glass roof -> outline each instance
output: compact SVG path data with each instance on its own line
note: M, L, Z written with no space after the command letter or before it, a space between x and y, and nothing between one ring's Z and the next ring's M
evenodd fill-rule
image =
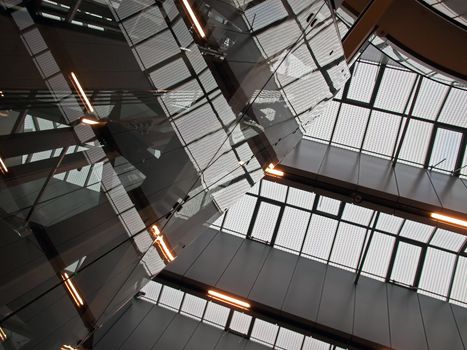
M263 243L291 253L354 272L362 266L362 275L379 280L410 287L421 293L462 306L467 308L467 237L453 232L379 212L266 180L262 180L246 195L211 226L224 232ZM365 259L361 258L368 245L368 252Z
M344 349L302 334L280 326L252 316L185 292L150 280L142 290L146 295L139 297L142 299L212 326L223 329L274 349L291 350L331 350Z
M431 7L449 17L464 26L467 26L467 8L464 4L464 9L462 6L463 1L449 0L423 0L426 4L431 5Z
M444 84L412 71L397 63L370 44L351 68L352 76L342 91L334 98L323 112L317 112L317 117L306 134L307 138L400 162L437 171L465 176L467 172L466 142L467 126L467 91L459 87Z

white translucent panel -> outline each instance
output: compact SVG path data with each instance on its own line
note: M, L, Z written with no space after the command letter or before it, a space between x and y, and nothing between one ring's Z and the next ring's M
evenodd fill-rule
M403 221L403 219L399 217L383 213L380 213L376 226L377 229L387 232L396 234L398 232Z
M375 102L375 106L386 110L398 112L403 112L406 105L417 74L396 69L387 68L384 73Z
M177 310L180 308L182 300L184 294L182 291L166 286L164 286L161 293L159 301L159 305Z
M462 133L444 129L438 129L432 151L431 158L429 164L431 166L437 166L434 168L450 171L454 171L462 137Z
M315 257L326 260L328 259L338 224L337 220L332 219L318 215L312 215L305 241L303 249L303 253Z
M401 120L399 116L388 113L374 111L371 115L367 131L364 142L363 149L380 154L388 156L392 155L397 138Z
M328 197L320 196L319 200L318 198L317 210L331 214L336 215L338 214L341 202L337 200Z
M141 290L141 291L145 293L144 298L152 301L155 302L157 301L161 290L162 286L161 284L150 280Z
M462 89L452 88L451 90L438 120L445 123L455 125L466 128L467 126L467 91Z
M419 284L419 288L443 296L447 296L449 285L456 256L453 254L442 251L438 249L428 248L425 259Z
M287 191L287 186L277 183L271 181L263 180L261 184L261 195L264 197L273 199L281 202L285 202Z
M362 250L362 246L365 238L365 229L357 226L341 222L339 226L338 230L332 251L330 260L335 263L354 269L357 267L358 261Z
M252 237L253 237L266 242L270 242L274 231L280 210L280 206L273 205L262 201L259 208L252 232Z
M283 215L275 242L275 244L296 251L300 251L310 217L310 213L300 210L288 207L286 207L284 211Z
M412 285L416 272L421 251L421 247L401 242L400 241L398 248L391 276L391 279L406 285Z
M467 257L459 257L459 258L455 274L454 279L453 285L451 293L451 298L458 301L462 302L467 303ZM463 306L466 307L466 305Z
M248 195L244 195L236 204L227 211L225 220L224 225L224 230L227 232L234 232L246 235L248 230L253 213L256 203L257 199L254 197Z
M430 242L430 246L431 245L450 250L454 252L458 252L464 243L467 238L466 236L453 232L438 228L435 233L433 238Z
M249 329L252 318L252 316L236 311L234 311L229 327L230 329L240 333L247 334Z
M264 51L264 55L267 57L270 57L284 50L299 37L301 33L299 28L295 21L290 21L290 20L278 25L273 27L257 35L257 39L261 45Z
M342 104L332 141L341 144L360 149L363 138L369 114L370 110L365 108L344 104Z
M342 214L342 219L363 225L368 226L373 215L373 210L369 209L359 206L348 203L346 203L344 209L343 216Z
M333 129L339 109L340 103L332 100L326 105L322 114L317 116L311 123L307 132L307 135L311 137L326 140L330 140Z
M249 8L245 13L246 18L251 30L256 31L282 18L287 16L287 12L282 4L280 0L267 0Z
M406 220L404 224L400 233L400 236L410 238L422 242L427 243L434 230L434 227L417 222Z
M312 209L315 197L315 194L311 192L301 190L296 188L290 187L289 186L289 190L287 198L287 203L291 205L297 206L302 208L310 210Z
M427 150L430 140L433 124L412 119L409 123L405 137L400 151L399 158L405 160L413 162L420 164L424 163Z
M279 326L262 320L257 318L254 323L251 336L251 339L259 342L266 345L273 345L275 341Z
M258 181L250 190L250 191L247 192L249 193L259 195L259 190L261 181Z
M208 302L208 306L207 306L203 321L214 325L219 327L220 328L224 328L226 324L229 315L230 309L226 307L212 302Z
M361 62L356 62L354 71L351 78L347 98L365 102L369 103L374 87L379 68L379 66L372 64Z
M305 339L302 350L328 350L330 349L330 345L328 343L309 337L305 337Z
M433 120L435 119L440 109L446 93L448 89L448 86L439 83L427 78L423 78L413 111L413 115L421 118Z
M206 305L207 301L201 298L188 294L186 294L181 308L181 312L182 314L186 314L191 317L193 317L197 319L201 319L202 316Z
M280 328L279 333L277 339L275 348L283 349L288 350L298 350L300 349L303 342L304 335L290 330L285 328Z
M384 277L386 276L387 271L392 253L393 248L395 241L394 237L376 232L374 232L363 267L363 271L377 276Z

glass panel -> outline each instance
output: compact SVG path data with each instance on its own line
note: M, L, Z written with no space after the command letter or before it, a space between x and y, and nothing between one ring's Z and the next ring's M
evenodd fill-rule
M435 293L434 294L428 293L433 297L445 300L443 296L447 296L450 281L453 267L455 260L455 255L447 253L437 249L428 248L426 255L422 272L419 284L419 288L426 291Z
M320 196L318 200L318 202L316 210L334 215L337 215L339 211L341 203L340 201L333 199L328 197Z
M341 144L359 149L361 145L363 138L369 114L369 110L365 108L344 104L343 104L340 111L332 141Z
M379 276L383 281L386 275L392 253L393 247L395 242L395 238L387 235L374 232L374 233L363 267L363 272L366 272L374 276Z
M379 70L379 66L372 64L357 61L354 66L354 71L350 83L347 97L356 100L366 102L370 102L371 95L372 95L377 75Z
M240 333L247 334L249 329L252 318L251 316L237 311L234 311L231 322L230 323L229 328L235 331Z
M255 319L254 324L252 331L251 338L253 340L266 345L273 346L274 344L279 327L276 325L259 319Z
M306 237L303 249L303 253L313 257L325 260L328 260L338 223L338 221L329 218L314 214L312 215L308 231Z
M457 303L462 302L461 306L466 307L467 301L467 257L459 257L459 260L457 266L456 272L455 272L453 285L451 293L451 299Z
M435 169L439 169L444 170L451 171L455 170L456 162L461 142L462 137L461 133L439 128L436 135L429 164L431 166L435 166L434 170Z
M427 242L431 236L434 230L434 227L416 222L412 221L406 220L403 226L401 231L400 236L410 238L419 241L423 242Z
M395 281L403 284L408 286L412 286L417 268L420 255L421 251L421 247L400 242L398 248L391 276L391 279Z
M228 210L224 225L224 230L230 233L238 233L246 236L255 207L257 199L251 196L245 195L240 199L238 203ZM240 217L243 220L239 220Z
M251 236L265 242L270 242L273 235L276 224L280 210L280 206L273 205L265 202L261 202L255 222L253 228Z
M365 229L357 226L341 222L339 226L334 245L331 256L331 261L352 269L356 268L361 253L366 231Z
M204 317L204 321L213 325L220 328L224 328L227 322L229 314L230 309L221 305L212 302L208 302L208 303Z
M184 293L180 290L175 289L167 286L164 286L162 290L161 295L159 300L159 304L162 306L179 311L182 301Z
M310 217L309 213L304 211L288 207L286 207L280 224L277 236L275 241L275 245L279 246L299 252L300 251Z
M181 313L193 318L197 319L201 319L207 302L203 299L189 294L186 294L181 308Z
M278 337L276 343L276 348L280 349L293 350L297 350L301 349L302 344L304 336L304 335L287 329L285 328L280 328Z

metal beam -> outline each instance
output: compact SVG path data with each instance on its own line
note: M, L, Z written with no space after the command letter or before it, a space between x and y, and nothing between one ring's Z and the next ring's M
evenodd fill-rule
M355 22L343 39L344 54L348 62L352 62L359 50L376 28L379 20L385 13L392 4L393 0L371 0L360 14Z

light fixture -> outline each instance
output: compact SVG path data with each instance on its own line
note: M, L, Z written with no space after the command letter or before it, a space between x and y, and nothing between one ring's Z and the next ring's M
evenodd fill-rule
M62 345L60 348L60 350L77 350L77 349L69 345Z
M94 110L82 87L78 80L76 76L73 72L71 72L71 76L74 84L81 98L85 104L88 110L88 112L92 113L95 111Z
M8 173L8 169L2 158L0 156L0 171L2 174L6 174Z
M0 327L0 342L3 342L7 340L7 336L2 327Z
M430 216L434 219L445 222L451 224L460 226L465 227L467 227L467 221L455 218L445 215L438 213L431 213Z
M154 242L153 242L159 249L162 253L165 259L170 262L176 259L175 258L175 257L171 251L171 250L165 240L164 237L158 227L154 223L149 229L151 235L154 240Z
M206 38L206 35L201 25L192 8L188 1L189 0L182 0L182 2L188 13L198 33L202 38Z
M78 307L80 307L84 306L84 302L80 295L79 294L76 288L70 279L69 275L65 272L62 273L62 278L64 281L67 290L71 296L73 300Z
M214 299L228 304L242 309L248 309L252 306L249 303L227 295L213 290L209 290L208 293L209 296Z
M265 170L265 172L272 175L281 177L284 176L284 172L279 170L275 169L275 167L273 163L270 163L268 167Z
M107 122L109 121L102 119L98 119L97 117L93 116L84 116L80 118L80 123L92 126L103 126L109 123Z

